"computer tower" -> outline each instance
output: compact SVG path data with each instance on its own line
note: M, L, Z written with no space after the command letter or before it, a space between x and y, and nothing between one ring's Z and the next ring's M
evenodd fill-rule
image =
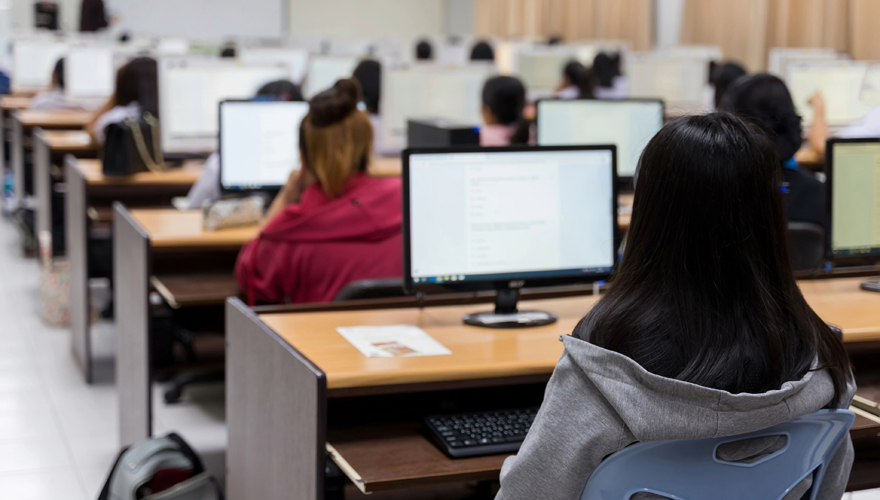
M479 127L474 125L467 125L442 119L413 119L408 121L408 147L413 148L479 145Z

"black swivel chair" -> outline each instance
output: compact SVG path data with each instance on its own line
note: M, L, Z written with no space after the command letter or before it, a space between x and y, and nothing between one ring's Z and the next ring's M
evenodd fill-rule
M788 236L790 253L793 269L797 271L807 271L815 269L820 265L825 251L825 232L823 228L817 224L805 222L788 222Z
M351 283L342 289L334 298L334 302L340 302L356 300L386 298L402 297L406 295L403 289L403 280L400 278L386 278L384 279L378 279L364 280Z

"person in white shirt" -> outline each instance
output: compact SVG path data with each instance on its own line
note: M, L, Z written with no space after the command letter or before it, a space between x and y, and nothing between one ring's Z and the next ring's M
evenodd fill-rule
M609 54L601 51L594 59L592 70L593 78L596 80L592 90L593 95L596 99L611 100L625 99L628 94L628 81L625 77L621 76L620 65L620 53Z
M563 73L561 81L554 95L555 98L563 100L569 100L581 98L592 98L592 81L593 79L592 72L579 62L573 60L566 64L563 69Z
M136 119L147 113L159 119L157 63L154 59L146 57L139 57L130 61L117 71L116 84L114 93L97 114L95 119L87 127L88 132L92 135L98 144L103 144L105 139L105 130L110 124L119 123L129 118Z
M52 75L52 81L50 89L37 94L33 99L31 105L31 109L40 110L51 110L80 109L80 107L68 99L65 93L65 61L62 57L55 64Z

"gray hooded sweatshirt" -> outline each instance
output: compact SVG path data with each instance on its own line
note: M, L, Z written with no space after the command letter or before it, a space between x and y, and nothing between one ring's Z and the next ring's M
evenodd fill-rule
M800 380L784 383L780 389L760 394L734 394L652 374L628 357L566 335L562 340L565 350L548 384L542 406L518 454L507 459L501 471L501 488L495 500L578 500L589 477L605 457L634 443L669 440L689 440L733 436L761 430L816 411L828 405L834 394L831 378L826 370L810 371ZM840 499L847 483L853 459L852 443L848 435L829 466L818 496L819 500ZM729 445L726 460L744 459L779 449L772 442L752 440ZM797 499L809 488L811 479L807 479L785 498ZM843 402L847 408L855 388L851 383ZM640 493L638 499L663 498L653 495Z

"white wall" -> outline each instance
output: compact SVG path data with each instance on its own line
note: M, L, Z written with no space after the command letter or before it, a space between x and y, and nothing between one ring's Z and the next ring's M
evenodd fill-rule
M655 0L655 15L657 43L658 47L674 46L678 44L680 40L680 33L684 12L685 0Z
M16 31L28 31L33 28L34 20L34 5L37 0L10 0L12 12L12 28ZM70 30L74 30L78 29L79 23L81 0L54 0L59 6L61 13L61 17L60 21L62 29Z
M445 33L445 0L290 0L290 14L289 33L294 36L323 36L352 39L385 36L396 36L413 37L421 35L439 35Z

